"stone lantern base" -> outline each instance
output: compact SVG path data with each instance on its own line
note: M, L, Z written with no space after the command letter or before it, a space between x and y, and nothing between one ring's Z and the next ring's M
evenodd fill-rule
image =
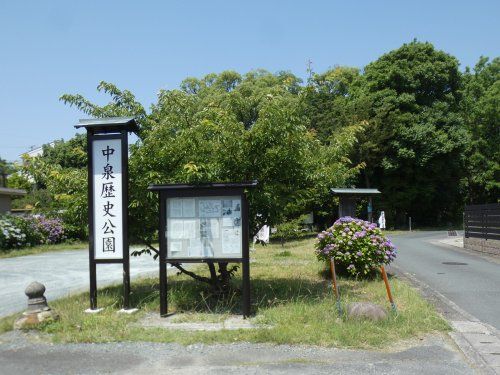
M58 320L59 316L53 311L49 307L44 296L45 288L43 284L37 282L33 282L26 288L25 293L28 297L28 309L14 322L14 329L26 329L41 323L51 321Z
M58 320L59 318L58 314L53 311L49 309L44 311L28 311L23 313L22 316L17 319L14 323L14 329L25 329L30 328L39 324L43 322L48 322Z

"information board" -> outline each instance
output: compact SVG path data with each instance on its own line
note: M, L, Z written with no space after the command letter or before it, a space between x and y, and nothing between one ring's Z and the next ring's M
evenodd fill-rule
M93 210L94 259L98 260L103 259L123 259L123 235L122 188L122 160L121 139L116 138L114 139L107 139L93 140L92 144L93 182Z
M166 223L167 255L168 259L203 258L242 258L242 207L241 196L200 196L202 197L166 198Z

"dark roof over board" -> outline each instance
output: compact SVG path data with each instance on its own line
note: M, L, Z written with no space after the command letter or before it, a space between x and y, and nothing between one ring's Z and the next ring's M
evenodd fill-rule
M185 190L189 189L210 188L221 188L219 189L228 188L245 188L254 187L259 183L256 181L248 181L250 182L232 183L217 183L193 185L185 184L153 184L148 186L148 190L156 191L165 190L176 190L180 189Z
M332 188L331 191L334 195L351 196L368 196L380 194L382 193L377 189L373 188Z
M120 131L125 130L131 132L136 132L139 130L136 121L134 117L114 117L110 118L84 119L79 120L79 123L75 127L76 129L84 127L88 130L99 131L107 130L112 131Z
M26 190L9 188L0 187L0 195L15 196L23 196L27 194Z

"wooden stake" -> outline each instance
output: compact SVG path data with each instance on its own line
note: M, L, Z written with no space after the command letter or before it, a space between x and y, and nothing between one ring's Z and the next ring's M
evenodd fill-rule
M339 317L342 313L342 311L340 301L340 295L337 283L336 276L335 266L334 261L334 257L330 258L330 267L332 278L332 285L336 298L336 302L339 315Z
M381 266L381 269L382 277L384 281L388 297L389 301L390 301L392 309L395 311L397 311L395 303L394 303L390 287L387 276L384 266Z

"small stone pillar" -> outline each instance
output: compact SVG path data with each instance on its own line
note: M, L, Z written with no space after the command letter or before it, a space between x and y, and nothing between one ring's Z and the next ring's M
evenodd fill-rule
M15 321L14 326L15 329L25 329L43 322L48 321L57 320L59 317L55 312L51 310L47 303L46 299L44 295L45 290L45 286L38 282L31 282L25 290L25 293L28 297L28 309Z

